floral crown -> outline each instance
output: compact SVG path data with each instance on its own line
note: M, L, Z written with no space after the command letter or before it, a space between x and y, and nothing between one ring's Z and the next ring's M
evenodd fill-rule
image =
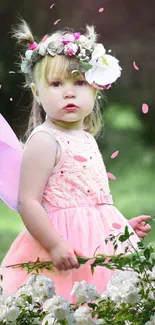
M121 68L119 65L119 61L114 57L108 54L106 54L106 50L102 44L96 42L97 35L96 34L93 26L86 26L87 32L84 36L79 33L81 32L61 34L63 33L56 33L51 36L45 36L39 44L35 43L37 42L30 43L29 48L25 53L25 57L22 62L21 67L22 72L28 75L32 73L32 70L35 64L41 60L44 56L49 55L53 57L56 55L60 55L73 56L76 58L76 62L68 66L68 70L71 70L73 74L77 76L81 73L84 73L86 81L95 88L100 89L106 89L110 88L112 83L114 83L121 74Z

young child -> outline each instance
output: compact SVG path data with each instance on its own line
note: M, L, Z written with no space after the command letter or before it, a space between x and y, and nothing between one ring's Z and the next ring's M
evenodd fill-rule
M31 88L34 98L33 107L27 132L29 136L25 145L22 159L20 177L18 197L18 209L26 228L16 239L2 262L0 272L3 276L2 286L4 294L13 294L23 284L29 276L25 270L10 268L4 266L29 261L36 261L38 256L42 261L52 260L55 267L55 272L44 271L43 274L54 281L57 293L73 301L69 294L75 281L85 280L89 283L95 284L100 294L106 287L107 283L111 276L111 270L98 266L92 276L89 264L80 268L76 256L77 254L92 257L98 247L97 253L113 254L113 247L111 243L105 244L105 240L111 233L116 234L124 230L126 225L135 232L131 239L134 247L141 238L145 237L150 228L145 222L150 216L140 216L129 221L125 219L122 215L113 205L113 200L109 188L108 178L102 157L94 137L98 134L102 126L100 110L97 102L99 89L107 89L120 77L121 71L118 60L106 53L102 44L97 43L97 37L93 27L86 27L86 34L59 32L43 38L41 42L37 44L27 24L23 21L14 34L19 43L23 43L29 46L22 60L21 69L26 78L26 84ZM119 242L117 253L124 252L124 245ZM119 224L121 229L116 229L115 224Z

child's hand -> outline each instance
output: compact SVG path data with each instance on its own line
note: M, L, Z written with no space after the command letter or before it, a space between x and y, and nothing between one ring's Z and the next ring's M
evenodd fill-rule
M141 241L144 237L146 237L148 232L151 230L151 226L149 224L145 224L145 222L149 220L152 217L145 215L141 215L143 216L139 216L130 220L129 223L130 225L133 229Z
M75 268L79 268L80 266L76 257L74 251L71 246L69 246L67 242L63 240L62 240L50 250L50 253L51 259L55 267L60 271L65 270L65 271L71 269Z

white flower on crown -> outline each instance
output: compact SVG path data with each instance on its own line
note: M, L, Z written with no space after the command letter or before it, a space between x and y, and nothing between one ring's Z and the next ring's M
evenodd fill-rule
M25 54L26 59L31 60L31 59L33 52L32 50L27 50Z
M73 34L65 34L62 39L64 45L66 41L68 44L69 40L70 42L74 42L75 39Z
M39 53L41 56L45 56L46 52L46 47L45 43L41 43L39 46Z
M81 47L81 44L83 48L84 47L86 46L88 41L86 37L87 36L81 35L80 36L79 40L80 44Z
M119 62L117 59L110 55L106 54L106 50L102 44L97 44L95 47L94 51L93 51L91 60L89 62L93 67L90 69L85 73L85 77L89 84L93 84L94 83L98 85L104 86L112 83L116 81L118 77L120 77L122 68L119 66Z
M30 72L29 63L28 65L28 60L26 59L25 58L22 62L21 67L21 71L26 74Z

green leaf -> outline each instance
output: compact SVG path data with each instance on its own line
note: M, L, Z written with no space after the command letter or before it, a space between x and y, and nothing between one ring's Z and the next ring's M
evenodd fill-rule
M142 273L144 270L144 266L141 264L140 263L139 268L140 272Z
M144 251L144 255L147 260L150 258L150 251L147 247Z
M78 70L72 70L72 72L73 76L78 77L80 75L80 71Z
M80 62L80 70L81 72L85 72L92 68L92 65L87 62Z
M125 236L129 238L129 233L128 226L126 226L125 229Z
M89 302L91 303L87 303L88 306L94 310L97 306L97 304L93 303Z
M116 251L118 247L118 245L116 243L114 246L114 250Z
M72 70L70 71L75 70L79 70L79 64L75 62L76 63L72 63L68 65L67 70Z
M121 242L125 242L126 240L126 236L122 235L119 237L119 241Z
M137 244L139 248L143 248L144 246L143 242L138 242Z

